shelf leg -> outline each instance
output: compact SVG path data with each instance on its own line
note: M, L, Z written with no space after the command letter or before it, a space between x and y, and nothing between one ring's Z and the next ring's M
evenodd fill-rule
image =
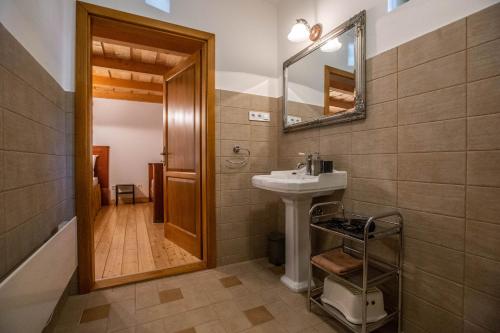
M308 287L309 246L309 216L308 212L311 206L312 198L281 198L285 204L286 228L285 275L281 276L281 280L287 287L296 292L300 292L305 291Z

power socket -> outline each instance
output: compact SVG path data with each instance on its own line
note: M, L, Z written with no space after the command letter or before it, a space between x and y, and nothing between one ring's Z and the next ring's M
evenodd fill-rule
M265 112L249 111L249 120L252 121L256 121L269 122L270 120L270 114L269 112Z

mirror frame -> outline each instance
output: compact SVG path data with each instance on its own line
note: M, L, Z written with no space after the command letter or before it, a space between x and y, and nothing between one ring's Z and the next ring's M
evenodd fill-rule
M287 132L304 129L324 126L336 123L340 123L366 118L366 105L365 68L366 52L365 47L366 11L363 10L332 30L320 39L307 47L288 59L283 64L283 85L282 108L282 120L283 132ZM287 105L288 91L288 67L321 47L328 40L339 36L352 28L356 28L356 45L355 86L356 90L354 111L344 111L334 115L313 120L294 124L291 125L287 124L288 109Z

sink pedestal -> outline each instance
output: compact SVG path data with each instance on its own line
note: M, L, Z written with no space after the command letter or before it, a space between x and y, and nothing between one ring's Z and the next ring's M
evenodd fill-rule
M281 281L292 290L298 292L305 290L308 285L309 245L309 211L313 197L324 196L332 193L336 190L345 189L347 184L347 173L344 171L339 171L335 170L331 173L323 173L317 176L310 175L306 175L304 170L272 171L270 175L257 175L252 177L252 184L256 187L264 190L271 191L279 195L285 204L286 210L286 246L285 254L286 256L285 275L281 277Z
M306 290L308 286L308 281L309 241L309 210L311 206L312 197L298 197L290 198L282 197L282 200L285 204L286 230L285 254L286 256L285 275L281 276L281 280L287 287L296 292L300 292Z

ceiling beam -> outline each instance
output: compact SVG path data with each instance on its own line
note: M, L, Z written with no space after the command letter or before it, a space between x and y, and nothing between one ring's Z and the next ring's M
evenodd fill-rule
M162 84L147 82L131 80L118 79L114 78L110 78L99 76L94 75L92 81L93 85L96 86L115 87L133 89L139 90L152 91L163 92L163 86Z
M99 91L93 90L92 95L93 97L102 98L113 99L145 102L163 104L163 96L159 95L142 94L126 93L110 91Z
M188 56L201 49L203 44L199 40L167 33L138 26L112 20L97 17L93 19L92 30L93 40L140 49L170 54L174 54L184 56Z
M133 61L114 58L108 58L101 56L92 56L92 65L94 66L106 68L116 69L134 72L140 73L144 73L158 75L163 75L172 68L171 67L142 63Z

